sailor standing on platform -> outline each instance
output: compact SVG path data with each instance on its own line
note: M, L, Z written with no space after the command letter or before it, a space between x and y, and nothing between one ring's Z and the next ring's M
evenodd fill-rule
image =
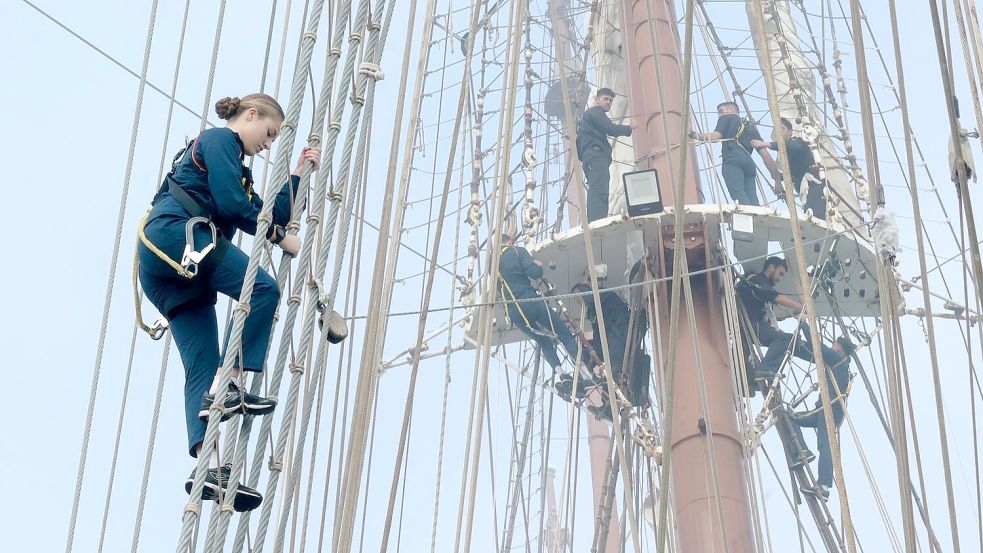
M501 235L502 247L498 270L500 299L505 302L507 315L513 325L540 345L541 354L556 372L562 364L556 350L556 342L561 343L572 360L577 358L578 344L576 339L563 321L559 313L547 305L545 301L519 301L543 297L531 281L543 278L543 262L534 259L525 248L515 245L515 235L505 232Z
M754 331L761 345L767 347L767 352L753 375L755 379L773 378L777 373L785 353L794 342L793 354L801 359L808 361L812 360L812 352L791 334L780 329L773 308L775 304L782 305L800 313L803 307L799 301L791 297L778 293L775 288L783 279L788 269L786 260L774 255L766 259L762 271L741 279L737 286L737 292L747 313Z
M788 158L788 162L793 186L796 194L800 194L803 181L807 181L807 194L803 207L804 211L812 210L813 216L825 220L826 212L826 201L824 195L825 184L816 176L814 155L808 143L800 137L795 137L792 124L788 119L782 118L781 122ZM783 196L782 177L778 166L773 174L775 192L778 196ZM779 147L777 142L766 142L762 140L752 140L751 145L755 148L767 147L777 152Z
M689 138L699 141L722 141L721 149L722 157L721 173L732 199L742 205L760 205L756 189L756 166L750 154L756 149L771 173L776 173L775 163L767 150L767 143L762 143L762 138L753 121L740 117L738 104L728 101L717 105L718 119L715 130L709 133L689 132ZM759 143L757 148L751 144Z
M611 108L615 94L610 88L600 88L596 93L593 106L585 111L577 126L577 137L576 144L578 156L582 163L588 187L587 204L587 221L594 221L609 216L609 194L610 166L612 162L612 146L607 137L631 136L633 126L614 124L607 115Z
M802 450L806 453L800 462L807 462L812 458L804 444L801 428L808 427L816 429L817 438L817 449L819 453L818 468L818 489L803 487L801 491L811 495L817 495L824 500L828 498L833 479L833 463L830 446L830 435L827 429L821 396L813 410L792 414L793 427L798 437ZM821 344L823 358L827 372L830 400L834 424L837 430L843 421L845 404L850 391L852 381L849 369L850 359L856 347L847 337L841 337L833 342L832 348ZM804 335L809 336L807 327Z

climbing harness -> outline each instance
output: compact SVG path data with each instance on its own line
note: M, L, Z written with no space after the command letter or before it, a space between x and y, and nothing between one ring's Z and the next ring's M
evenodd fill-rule
M523 320L527 329L534 334L548 338L555 341L558 338L555 332L549 332L534 325L530 321L522 308L520 303L506 280L499 271L498 275L500 284L500 294L507 304L512 303L519 313ZM511 327L515 326L510 316L506 305L504 311L507 324ZM509 248L514 248L514 246L502 246L502 254ZM552 327L552 318L550 318L550 323Z
M176 168L190 152L192 162L200 170L207 173L207 169L194 155L200 136L180 149L172 160L171 169L164 179L148 209L139 222L137 228L137 240L160 259L169 265L181 277L192 282L200 273L208 273L223 257L229 245L229 241L224 237L212 220L212 214L187 193L173 178ZM172 258L151 241L146 235L145 227L153 207L164 194L170 194L190 216L185 225L185 245L180 262ZM150 335L152 339L159 340L168 327L166 316L162 316L150 327L143 322L139 288L139 256L137 247L134 255L133 278L136 320L139 327ZM199 249L195 249L194 230L201 225L207 226L210 232L210 242ZM241 182L248 199L252 200L252 187L253 181L251 169L243 163Z

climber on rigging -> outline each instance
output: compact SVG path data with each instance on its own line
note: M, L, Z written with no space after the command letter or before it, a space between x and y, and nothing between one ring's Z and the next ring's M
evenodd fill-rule
M587 217L589 222L604 218L609 215L609 194L610 166L612 162L612 148L608 136L632 136L633 126L614 124L607 116L616 94L610 88L599 88L594 99L594 105L583 113L577 125L576 147L578 156L582 163L588 188L587 201Z
M804 487L800 490L805 494L816 495L824 500L828 498L833 479L833 463L830 446L830 435L827 429L821 396L811 411L791 413L792 426L797 436L802 451L807 453L793 464L793 468L802 463L811 461L812 457L805 445L801 429L805 427L815 428L817 436L817 447L819 454L817 488ZM843 420L845 404L851 388L852 378L849 370L850 358L857 347L846 336L840 336L831 346L821 345L823 360L826 367L829 393L834 425L837 431ZM808 328L803 325L807 343L809 335Z
M763 143L760 134L752 120L741 117L738 104L730 100L717 105L718 119L715 130L709 133L689 132L689 138L698 141L722 141L721 150L721 173L732 199L742 205L760 205L756 189L756 166L751 156L752 151L757 151L772 174L777 173L777 168L767 149L767 143Z
M826 213L826 201L824 195L825 184L818 177L813 153L809 145L804 139L794 136L793 125L788 119L782 118L781 123L784 137L792 183L796 194L800 194L801 186L805 179L807 183L807 196L803 206L804 211L812 210L814 216L821 219L825 219ZM776 171L772 174L776 195L783 196L782 184L782 175L777 165ZM751 147L758 149L766 147L777 152L779 147L777 142L768 142L761 140L752 140Z
M562 343L571 359L576 359L578 352L578 342L563 321L559 313L547 305L545 301L515 301L543 297L531 281L537 280L543 277L542 262L534 259L525 248L515 245L515 236L507 231L501 234L502 248L498 269L500 298L506 303L507 316L518 329L538 343L542 354L555 372L562 365L556 350L556 342Z
M787 260L772 255L766 259L761 272L740 279L737 286L737 292L746 311L753 330L762 346L767 347L767 351L753 375L755 379L775 378L785 352L794 343L793 355L808 361L812 359L811 351L791 334L780 329L772 306L777 304L799 312L804 308L798 300L777 292L775 288L783 279L788 269Z
M139 224L137 249L140 281L147 298L166 318L185 367L185 406L190 455L200 456L209 412L216 400L223 422L235 414L264 415L274 411L276 400L246 393L241 371L262 372L280 294L276 281L261 267L257 273L242 334L242 350L220 353L216 312L217 292L239 300L249 257L229 241L237 230L254 235L263 201L253 190L251 171L242 160L270 148L286 116L274 98L264 94L253 94L240 98L223 98L214 106L219 117L229 121L226 127L205 130L178 156L153 200L153 207ZM300 251L300 238L283 230L291 218L292 201L296 194L305 161L320 166L320 150L306 147L292 176L277 195L266 239L292 257ZM229 465L219 468L217 450L210 451L203 499L216 499L228 485ZM257 491L239 484L234 506L238 510L251 510L263 500ZM232 378L227 390L218 390L224 355L236 355ZM195 472L185 484L189 494Z
M629 306L616 291L600 290L601 311L604 320L605 334L609 353L611 357L609 361L613 378L633 404L640 405L647 401L648 368L651 360L644 350L642 342L646 332L648 322L643 308L633 313ZM599 357L603 353L600 327L592 295L582 295L578 297L584 307L587 321L591 324L592 334L589 344ZM588 282L581 282L574 285L572 292L580 294L590 293L592 289ZM604 375L596 372L593 379L604 382ZM630 369L628 373L623 372L626 366Z

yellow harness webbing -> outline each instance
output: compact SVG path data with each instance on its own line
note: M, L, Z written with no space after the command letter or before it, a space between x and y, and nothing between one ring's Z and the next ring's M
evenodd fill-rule
M160 339L167 328L167 321L163 316L151 326L147 325L143 320L139 281L139 268L140 264L138 247L135 247L133 264L132 277L136 322L139 328L156 340ZM137 230L138 243L142 243L148 249L174 269L177 274L190 280L195 276L151 242L147 237L144 230L146 222L151 210L149 208L138 223Z

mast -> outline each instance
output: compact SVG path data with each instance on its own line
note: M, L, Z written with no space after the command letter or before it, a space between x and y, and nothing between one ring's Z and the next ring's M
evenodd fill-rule
M727 338L721 323L722 307L714 285L703 276L692 278L694 327L685 308L680 311L675 396L671 443L671 475L677 552L698 553L709 551L755 551L747 486L743 440L738 429ZM670 0L621 0L623 39L628 76L630 112L640 116L634 121L638 126L633 136L637 170L649 168L658 170L663 204L672 204L672 191L678 180L680 147L692 147L678 142L686 122L682 120L683 100L682 59L673 6ZM701 225L686 229L686 237L691 271L707 264L704 252L706 235ZM684 202L702 203L694 152L687 153L691 161L685 175ZM697 349L701 358L709 421L704 419L696 360ZM673 246L670 234L666 239L645 245L663 258ZM668 293L658 294L659 317L668 320ZM709 477L715 469L720 486L719 504ZM715 459L701 428L711 428ZM662 340L668 341L669 325L662 325ZM671 273L667 263L656 262L667 275ZM691 328L702 329L698 335Z

